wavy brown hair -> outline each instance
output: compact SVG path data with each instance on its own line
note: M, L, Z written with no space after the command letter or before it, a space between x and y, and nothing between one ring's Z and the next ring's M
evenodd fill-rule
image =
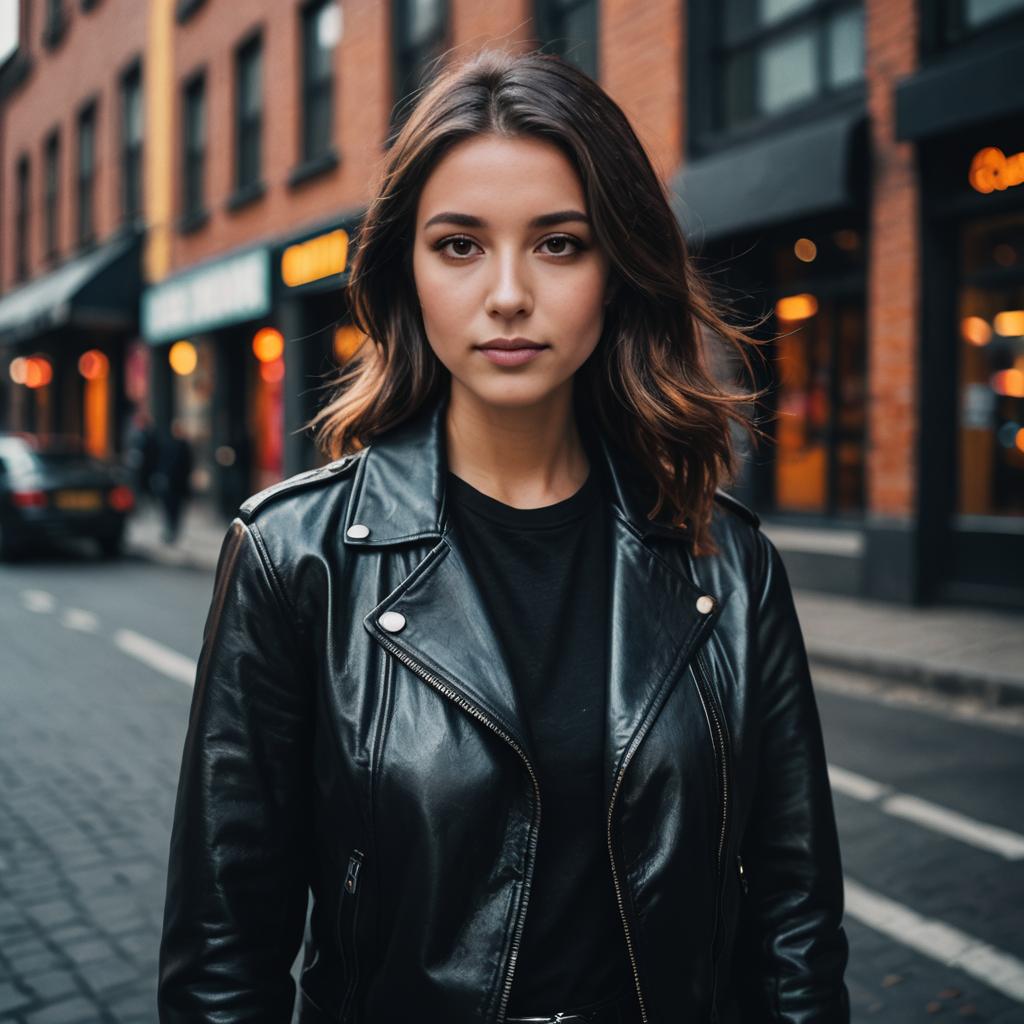
M622 110L591 78L571 64L551 54L488 49L441 71L417 99L385 157L380 184L356 235L348 296L354 325L366 338L330 384L335 394L310 422L320 451L333 459L363 446L411 416L450 386L450 373L436 357L426 338L411 267L417 200L434 166L453 145L472 136L535 137L558 146L578 172L597 239L609 257L612 294L597 347L575 376L573 396L600 429L623 449L654 484L655 504L648 514L653 520L667 506L667 521L689 532L694 554L714 553L710 524L715 489L734 476L737 460L732 427L759 434L744 410L761 395L717 383L709 366L708 334L732 348L753 380L749 353L758 342L716 308L709 285L694 265L664 187Z

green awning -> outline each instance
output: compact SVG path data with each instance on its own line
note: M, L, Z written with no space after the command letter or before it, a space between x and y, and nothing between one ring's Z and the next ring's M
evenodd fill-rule
M79 326L89 329L130 329L137 323L140 288L140 234L133 233L116 239L72 259L56 269L0 297L0 344L15 344L65 326Z

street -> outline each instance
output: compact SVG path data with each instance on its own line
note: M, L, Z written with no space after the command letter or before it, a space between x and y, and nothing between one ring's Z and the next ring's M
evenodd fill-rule
M155 978L169 830L192 683L213 578L207 569L155 565L137 557L101 564L85 555L38 556L0 569L0 958L0 1023L15 1024L152 1023L155 1019ZM851 960L847 976L855 1021L967 1020L1003 1024L1024 1020L1024 788L1024 726L1020 712L971 716L962 698L884 700L885 687L852 674L823 669L815 673L842 842Z

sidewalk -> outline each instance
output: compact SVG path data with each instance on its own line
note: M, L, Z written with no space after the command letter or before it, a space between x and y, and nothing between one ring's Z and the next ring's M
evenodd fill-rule
M795 598L809 656L814 665L842 668L915 684L948 693L964 693L981 697L990 705L1024 705L1024 615L985 609L943 606L920 608L862 600L819 592L796 591ZM131 553L167 565L213 571L228 523L206 506L194 503L187 510L179 540L173 547L162 544L160 519L153 508L140 510L131 523L126 547Z

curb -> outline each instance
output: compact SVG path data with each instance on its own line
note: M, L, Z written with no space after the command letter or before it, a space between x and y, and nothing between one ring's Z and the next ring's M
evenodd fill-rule
M808 642L807 647L808 658L812 665L846 670L913 684L940 694L979 697L987 707L1024 707L1024 678L1007 674L976 671L883 653L868 653Z

